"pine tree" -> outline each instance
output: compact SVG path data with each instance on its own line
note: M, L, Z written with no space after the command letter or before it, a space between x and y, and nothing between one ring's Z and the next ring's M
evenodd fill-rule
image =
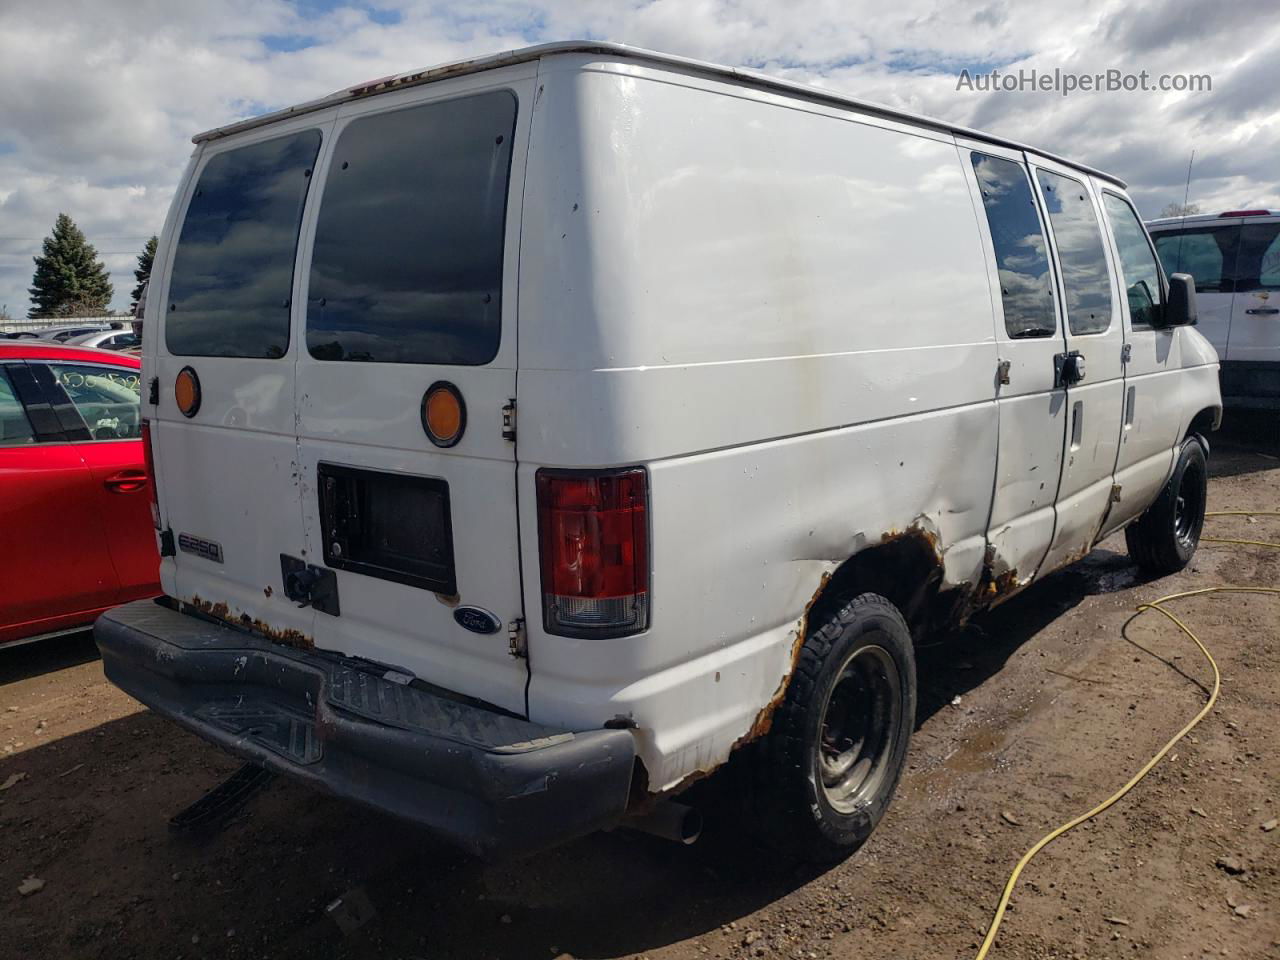
M145 285L150 276L159 238L153 234L147 241L142 252L137 257L138 267L134 272L137 283L131 294L131 307L136 307Z
M104 264L98 259L96 249L86 241L84 234L66 214L59 213L52 234L43 241L43 254L34 258L35 268L32 287L28 290L33 306L27 315L31 318L84 316L105 314L114 291Z

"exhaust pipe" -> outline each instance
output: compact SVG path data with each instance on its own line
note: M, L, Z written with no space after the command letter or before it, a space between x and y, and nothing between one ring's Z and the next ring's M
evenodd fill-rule
M695 809L683 804L668 800L659 802L646 812L628 818L624 825L632 829L686 845L693 844L699 838L703 826L701 814Z

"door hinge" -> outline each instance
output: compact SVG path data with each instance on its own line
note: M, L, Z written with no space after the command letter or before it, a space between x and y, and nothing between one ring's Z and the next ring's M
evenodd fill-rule
M527 659L528 654L527 647L527 638L525 628L525 622L523 618L516 618L508 623L509 654L513 657L519 659Z
M149 382L148 394L149 404L154 406L159 404L159 384L158 377L153 376Z
M1130 343L1126 343L1122 346L1121 357L1122 364L1126 364L1130 362L1132 352Z
M504 440L515 441L516 437L516 401L513 397L509 402L502 407L502 436Z
M168 528L159 532L159 553L161 557L171 557L176 555L174 535L172 529Z
M1121 503L1121 496L1122 486L1118 484L1112 484L1110 495L1110 503Z
M997 370L997 377L999 385L1010 385L1010 379L1011 361L1006 359L998 361Z

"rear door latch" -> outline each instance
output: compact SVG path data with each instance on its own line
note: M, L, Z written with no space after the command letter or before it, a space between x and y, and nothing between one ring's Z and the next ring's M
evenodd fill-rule
M319 611L336 617L340 615L338 592L335 570L308 564L303 560L281 553L280 558L283 584L285 595L302 607L310 606Z
M504 440L515 441L516 437L516 401L513 397L509 402L502 407L502 436Z

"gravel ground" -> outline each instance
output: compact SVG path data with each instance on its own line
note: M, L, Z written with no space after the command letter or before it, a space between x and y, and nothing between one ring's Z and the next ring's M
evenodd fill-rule
M1129 622L1136 603L1177 591L1222 584L1280 586L1280 551L1204 545L1190 569L1159 582L1143 582L1116 539L975 623L959 640L921 652L921 703L907 773L885 822L858 855L828 871L784 869L736 830L715 780L701 797L709 827L700 843L687 848L623 831L597 835L535 858L494 866L470 860L389 819L277 780L220 833L199 840L170 834L167 819L237 768L236 762L144 710L106 682L87 635L0 653L0 957L459 957L631 957L955 958L973 956L1008 871L1022 851L1051 827L1096 803L1131 775L1203 702L1210 671L1190 642L1155 614ZM1280 601L1254 595L1183 600L1177 608L1213 651L1223 671L1222 695L1215 711L1119 806L1050 846L1025 872L992 958L1280 958L1280 756L1276 752ZM1280 419L1237 415L1215 439L1209 509L1280 509ZM1280 540L1280 520L1211 519L1211 535ZM357 925L345 935L325 908L338 897Z

